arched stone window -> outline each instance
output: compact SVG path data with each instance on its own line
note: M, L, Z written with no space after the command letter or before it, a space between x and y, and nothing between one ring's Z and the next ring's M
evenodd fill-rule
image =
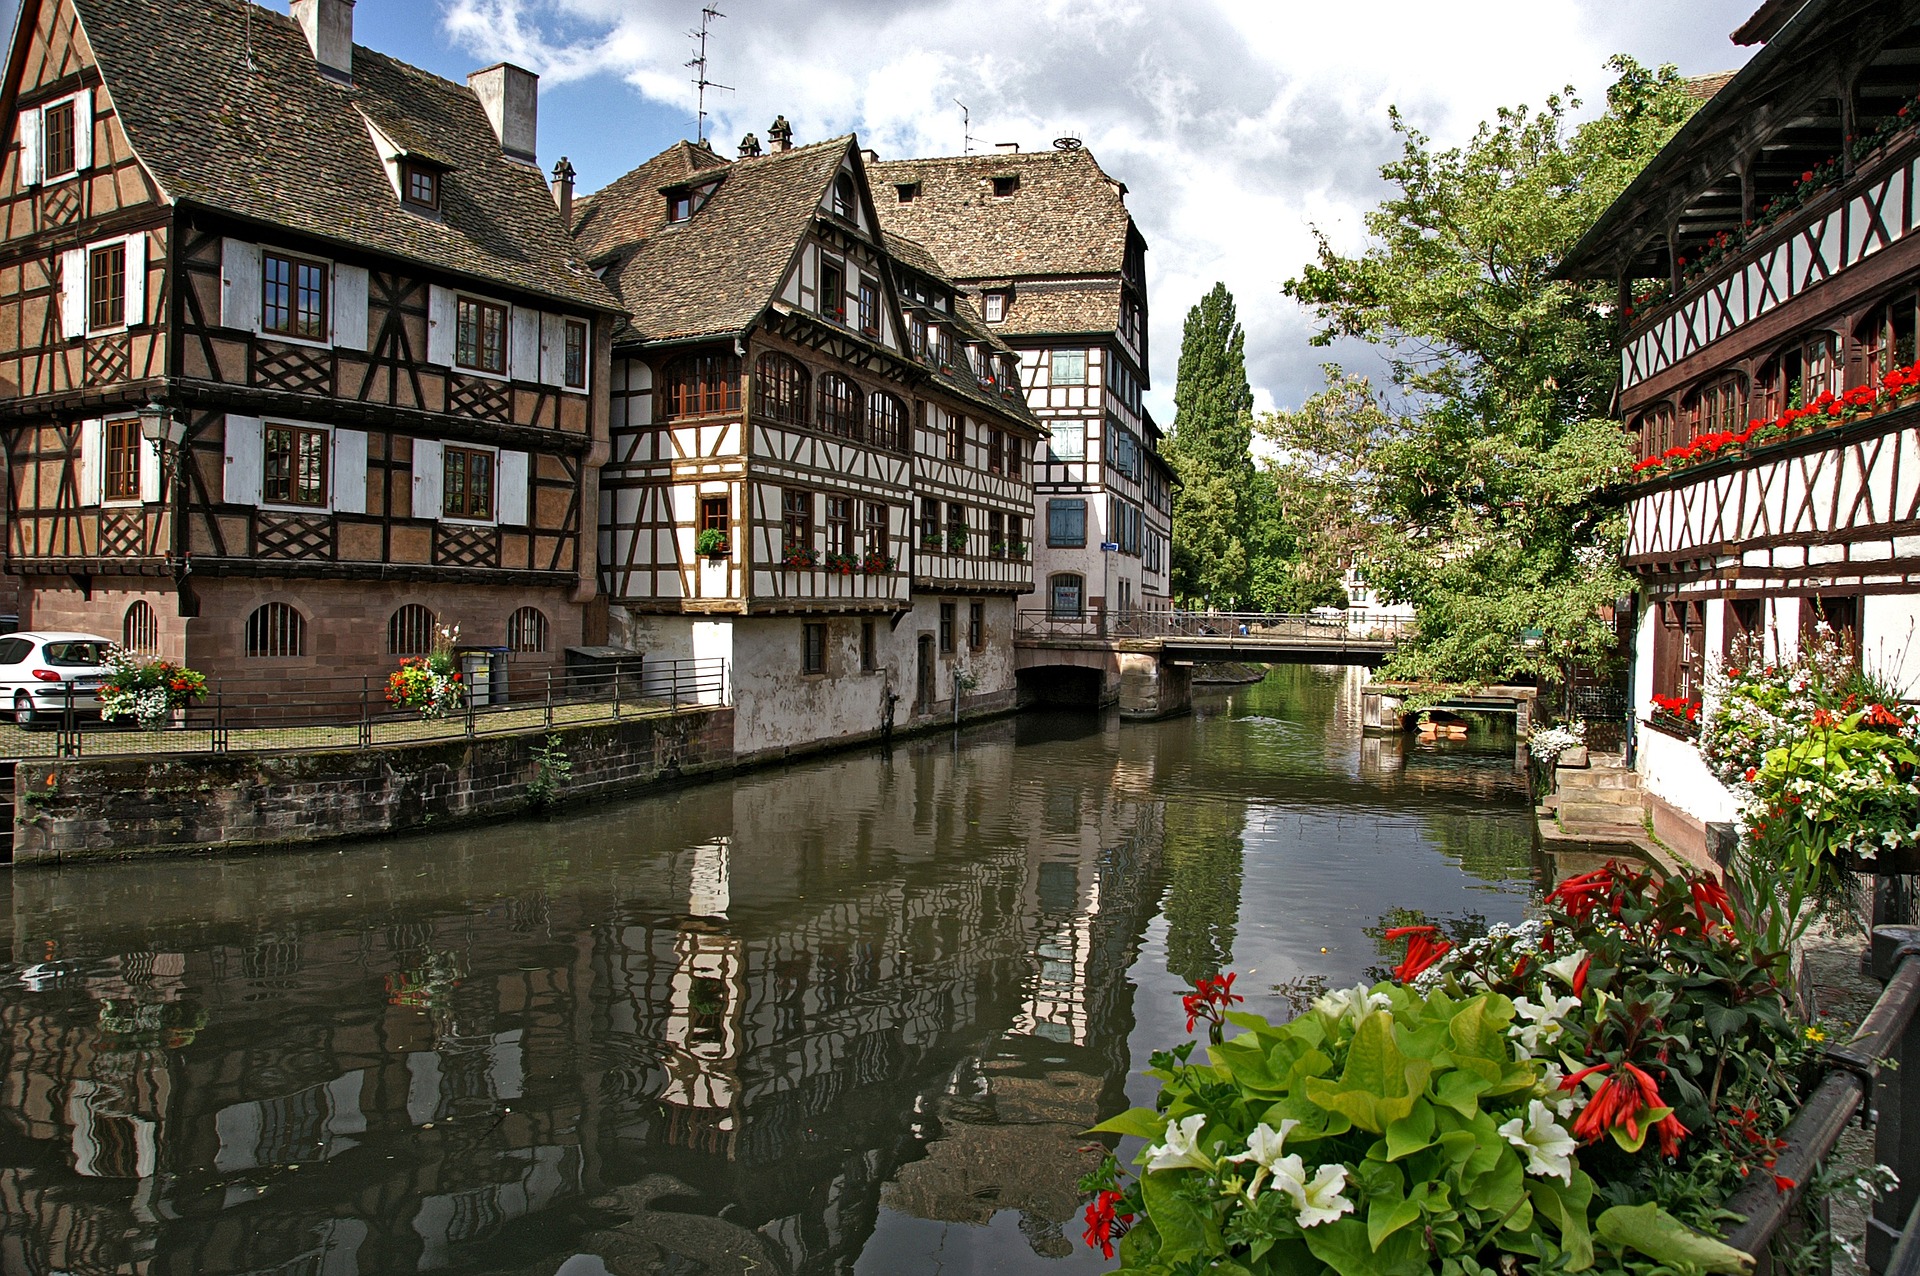
M387 650L389 655L408 656L422 656L432 651L437 616L431 610L421 604L405 604L390 616L387 632Z
M907 410L903 401L893 394L877 391L869 395L868 418L869 441L876 447L897 451L906 450L908 438L907 429Z
M756 415L764 419L785 424L804 426L808 423L809 377L804 367L791 357L775 352L762 353L756 364L754 388Z
M535 607L528 606L517 609L509 618L507 626L506 645L510 652L531 653L544 653L547 649L548 622L543 613Z
M827 432L849 438L858 438L861 431L862 396L858 386L847 377L830 372L820 378L818 427Z
M307 654L307 624L301 613L289 604L275 601L267 603L255 609L246 621L245 652L249 658L275 658L303 656Z
M155 654L158 650L158 635L157 616L150 604L144 600L137 600L128 607L124 617L122 646L129 651L144 654Z

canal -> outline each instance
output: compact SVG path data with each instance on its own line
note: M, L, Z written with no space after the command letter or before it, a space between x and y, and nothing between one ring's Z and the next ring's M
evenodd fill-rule
M594 1276L601 1273L1090 1272L1110 1267L1080 1245L1076 1180L1098 1160L1083 1129L1154 1090L1136 1071L1185 1032L1178 994L1192 977L1233 968L1249 1008L1284 1017L1291 1003L1387 963L1374 936L1405 916L1518 918L1533 889L1530 813L1508 730L1440 746L1360 740L1357 671L1287 667L1250 686L1200 693L1191 717L1123 728L1112 716L1037 713L983 727L573 814L307 853L0 873L0 1272L355 1273L458 1271Z

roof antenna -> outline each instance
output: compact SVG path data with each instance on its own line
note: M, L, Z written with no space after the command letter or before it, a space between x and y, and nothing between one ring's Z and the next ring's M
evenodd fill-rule
M957 99L952 99L961 109L963 113L963 155L971 155L973 143L977 139L970 133L970 113L968 107Z
M701 22L698 31L688 31L688 36L698 41L698 55L686 63L687 67L696 69L697 73L693 81L697 90L696 141L703 146L705 141L704 131L707 114L704 105L706 91L710 88L733 92L733 88L707 79L707 43L711 20L727 17L713 2L701 9Z
M254 6L253 0L247 0L244 16L244 57L246 69L250 72L258 71L254 60L251 42L251 13Z

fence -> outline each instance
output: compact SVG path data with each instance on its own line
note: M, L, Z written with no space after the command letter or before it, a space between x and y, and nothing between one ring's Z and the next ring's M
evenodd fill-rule
M1881 926L1873 933L1872 964L1875 975L1886 981L1882 995L1851 1040L1826 1047L1827 1075L1786 1130L1786 1147L1777 1158L1772 1171L1794 1185L1784 1190L1771 1176L1759 1175L1725 1207L1746 1219L1725 1238L1730 1245L1756 1257L1755 1276L1771 1276L1771 1246L1794 1219L1808 1179L1831 1152L1856 1112L1875 1129L1875 1159L1896 1173L1899 1185L1876 1203L1866 1236L1866 1266L1874 1276L1920 1276L1920 1026L1915 1013L1920 1006L1920 928Z
M1412 622L1369 619L1364 612L1300 613L1233 613L1138 609L1134 610L1063 612L1040 608L1019 611L1016 636L1023 638L1112 639L1151 638L1225 639L1237 637L1338 646L1354 641L1397 642L1412 626Z
M456 709L434 719L388 703L386 682L375 678L211 679L206 695L156 729L138 730L130 723L100 721L86 698L91 694L68 683L66 702L53 718L51 732L0 726L0 759L367 748L380 745L520 733L560 725L573 726L731 703L728 661L717 658L694 660L643 660L612 670L547 670L471 686Z

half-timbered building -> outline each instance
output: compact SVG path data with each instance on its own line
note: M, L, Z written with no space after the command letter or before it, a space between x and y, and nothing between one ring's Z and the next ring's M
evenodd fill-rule
M436 625L459 625L463 640L540 664L587 637L596 581L591 522L605 445L607 344L616 303L579 259L536 163L536 77L503 63L454 84L352 42L352 0L293 0L291 18L240 0L23 0L0 103L11 141L0 176L0 379L9 495L5 566L21 575L28 624L96 631L217 673L377 675L431 643Z
M1887 372L1913 364L1920 313L1920 5L1906 0L1772 0L1735 34L1736 42L1765 44L1701 108L1580 241L1561 268L1568 276L1615 281L1621 318L1621 409L1643 461L1631 488L1626 562L1641 584L1633 673L1637 755L1657 833L1676 846L1702 847L1706 823L1733 818L1735 802L1701 764L1689 718L1710 669L1745 637L1785 653L1822 622L1851 639L1865 661L1912 687L1920 668L1920 406L1875 395ZM1856 402L1826 410L1852 390Z
M1157 455L1161 434L1141 400L1149 387L1145 241L1126 208L1124 184L1107 175L1078 141L1063 138L1054 150L881 162L871 166L875 197L885 228L923 243L942 269L973 298L989 330L1018 352L1027 400L1050 434L1035 469L1035 580L1049 612L1076 617L1170 606L1171 472Z
M952 284L939 282L942 319L908 318L898 288L911 280L937 310L931 262L898 270L878 227L861 152L851 137L795 148L783 119L772 128L768 153L750 135L731 161L694 142L675 145L575 206L575 240L630 313L614 336L610 379L612 454L601 483L600 550L613 638L652 654L729 660L741 754L750 755L872 734L891 721L953 712L956 694L969 712L1012 704L1011 604L988 617L985 603L1027 586L1027 564L990 540L991 514L1031 506L1027 475L990 472L992 437L1029 449L1039 430L1018 393L1005 393L1004 346L953 315ZM916 440L939 430L961 439L962 454L939 453L970 472L928 475L941 491L940 551L916 542Z

